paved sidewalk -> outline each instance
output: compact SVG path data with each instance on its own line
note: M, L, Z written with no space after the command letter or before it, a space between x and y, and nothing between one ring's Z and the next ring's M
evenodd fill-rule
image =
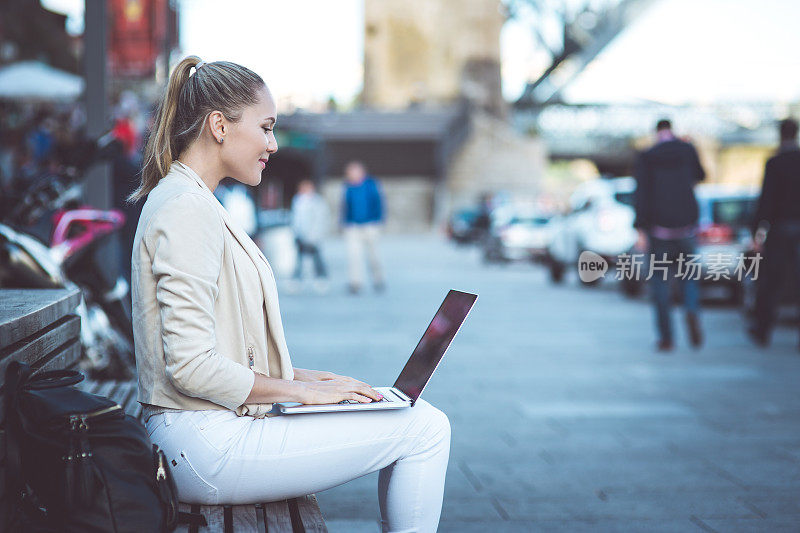
M449 287L478 292L479 301L423 396L450 416L453 438L440 532L614 531L800 531L800 358L795 331L779 329L769 350L754 350L743 335L741 316L735 308L708 307L702 315L708 341L701 351L688 350L683 321L676 315L678 350L668 356L653 354L652 311L645 300L626 300L612 284L583 289L574 278L562 286L549 285L543 269L529 265L484 266L475 250L455 247L437 237L387 237L381 245L389 282L386 294L345 295L343 243L334 240L324 249L335 282L329 295L280 293L288 341L296 366L327 369L357 377L376 385L390 385ZM377 473L317 495L332 532L378 532Z

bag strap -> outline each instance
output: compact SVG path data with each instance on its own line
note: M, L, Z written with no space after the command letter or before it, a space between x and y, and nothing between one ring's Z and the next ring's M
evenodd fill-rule
M29 377L25 387L32 390L43 390L53 388L72 386L84 380L84 376L79 371L62 369L38 373L32 377Z
M32 368L27 364L14 361L7 366L4 385L6 444L6 489L14 502L19 501L24 493L24 487L21 470L20 435L20 423L18 413L18 397L20 391L28 381L32 373Z

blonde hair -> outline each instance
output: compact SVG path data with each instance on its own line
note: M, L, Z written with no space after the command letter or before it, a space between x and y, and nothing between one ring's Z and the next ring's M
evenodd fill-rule
M187 56L173 69L163 98L157 108L154 124L146 143L140 186L128 196L128 202L135 202L147 195L168 172L172 162L193 142L200 137L207 117L214 111L220 111L227 120L234 122L240 121L242 109L257 102L259 90L266 86L261 77L246 67L230 62L222 61L206 63L196 56Z

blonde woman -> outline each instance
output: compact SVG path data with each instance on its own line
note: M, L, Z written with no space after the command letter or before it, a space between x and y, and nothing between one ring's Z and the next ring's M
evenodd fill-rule
M168 455L183 503L238 504L283 499L325 490L379 469L378 492L383 531L431 532L437 529L449 454L450 426L445 414L421 400L412 408L402 410L270 417L271 404L282 400L321 405L346 400L370 402L381 398L366 382L328 372L293 367L284 337L274 276L267 260L243 230L237 226L212 193L221 180L227 176L247 185L257 185L269 158L278 148L275 138L276 105L263 79L247 68L228 62L205 63L191 55L174 68L146 148L141 184L130 199L146 198L134 241L132 291L139 392L149 435Z

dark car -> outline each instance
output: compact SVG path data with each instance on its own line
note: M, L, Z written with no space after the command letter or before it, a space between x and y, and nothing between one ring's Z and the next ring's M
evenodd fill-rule
M446 232L448 237L457 243L462 244L473 243L482 240L486 233L488 225L488 220L487 215L481 215L480 209L476 207L458 209L451 215L446 225ZM487 218L487 220L482 219Z

